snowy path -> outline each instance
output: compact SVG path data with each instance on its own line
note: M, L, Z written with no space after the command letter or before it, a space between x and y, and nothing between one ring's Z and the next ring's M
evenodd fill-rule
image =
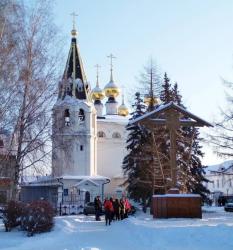
M0 249L3 250L221 250L233 250L233 239L232 235L233 229L233 213L224 213L221 208L216 211L204 213L202 220L183 219L153 220L150 215L145 215L140 213L135 217L130 217L129 219L117 222L113 222L111 226L105 226L103 221L99 222L94 221L94 217L81 215L77 216L57 217L55 227L52 232L42 234L38 234L33 237L27 238L24 233L17 230L10 233L5 233L1 221L0 224Z

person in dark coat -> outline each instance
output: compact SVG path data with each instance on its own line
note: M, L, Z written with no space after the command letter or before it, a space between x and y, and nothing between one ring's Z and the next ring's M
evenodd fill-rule
M100 221L101 219L100 220L100 216L102 209L102 204L100 200L100 196L97 196L94 201L95 212L96 220L96 221Z
M120 220L120 203L118 199L115 199L115 201L113 205L115 217L116 220Z
M106 199L105 204L104 202L105 216L106 226L111 224L112 217L113 207L112 202L110 200Z
M125 207L124 200L122 199L120 199L120 217L122 221L124 219L125 211Z
M112 202L113 209L112 214L112 221L115 220L115 212L114 207L115 199L111 197L110 198L109 200Z

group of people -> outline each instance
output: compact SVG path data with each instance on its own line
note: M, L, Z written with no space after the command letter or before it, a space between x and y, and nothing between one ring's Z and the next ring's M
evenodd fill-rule
M126 197L122 197L120 200L116 198L117 199L115 199L111 197L110 199L106 198L105 199L103 203L103 207L104 209L106 226L111 224L112 221L117 220L122 220L125 218L127 218L129 213L131 209L131 205ZM100 217L100 216L102 213L102 203L99 196L97 196L94 201L95 207L95 213L96 219L97 221L101 220Z

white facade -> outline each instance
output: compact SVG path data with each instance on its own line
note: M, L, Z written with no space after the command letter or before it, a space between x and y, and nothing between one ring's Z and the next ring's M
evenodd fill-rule
M97 122L97 171L98 175L108 176L112 181L106 185L105 192L113 194L119 190L125 179L123 175L122 166L123 159L126 154L126 143L127 135L126 126L128 122L128 117L125 117L117 115L107 115L102 119L98 119Z
M63 100L58 100L53 109L53 147L52 170L52 175L57 177L67 175L84 175L91 176L97 174L96 157L96 112L93 104L90 102L81 101L67 95ZM84 115L80 118L80 109ZM64 116L66 112L69 113L69 117Z
M233 195L233 161L226 161L221 164L210 166L208 168L206 172L206 176L205 176L210 182L206 184L207 188L209 189L212 194L215 201L216 201L219 196L222 195L226 196Z

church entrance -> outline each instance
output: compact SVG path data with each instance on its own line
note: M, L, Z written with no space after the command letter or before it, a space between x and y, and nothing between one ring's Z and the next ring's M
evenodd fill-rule
M90 202L90 193L91 192L87 191L85 193L85 204L89 202Z

